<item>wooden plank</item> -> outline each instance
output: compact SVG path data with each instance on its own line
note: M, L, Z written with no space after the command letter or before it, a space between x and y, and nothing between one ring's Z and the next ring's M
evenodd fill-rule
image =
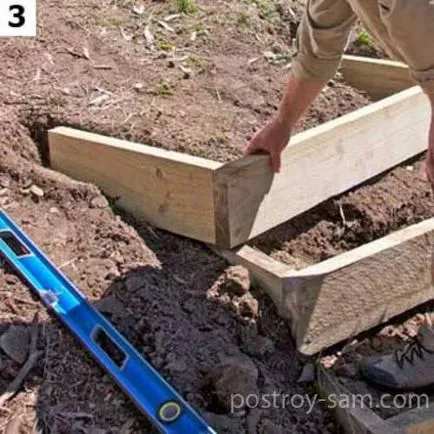
M434 235L434 217L393 233L382 238L317 264L295 272L285 278L282 310L287 310L292 316L293 332L300 352L311 355L333 345L354 337L360 333L385 322L391 318L434 298L434 261L433 257Z
M64 127L59 127L49 131L49 147L51 167L78 180L93 183L109 196L119 198L117 204L134 215L158 227L179 234L211 243L216 242L213 195L213 174L222 164L200 158L169 151Z
M406 432L399 426L392 424L387 420L383 419L368 407L369 402L363 401L363 396L352 393L331 374L326 371L322 366L318 366L318 388L320 394L326 402L329 409L333 410L336 418L344 430L346 434L405 434Z
M298 350L305 355L313 355L324 349L356 336L360 333L385 322L391 318L434 298L434 261L433 257L434 235L434 218L410 226L352 250L301 270L294 270L259 251L248 246L228 251L217 251L231 263L245 266L275 304L281 317L289 319Z
M270 169L268 155L249 156L223 166L215 172L215 197L223 197L226 201L217 201L219 208L216 213L218 248L232 248L296 216L330 198L346 191L404 161L426 150L430 115L428 99L417 86L409 89L317 127L294 136L282 156L282 169L280 174L273 174Z
M404 63L389 60L377 59L373 59L359 56L345 55L342 60L340 70L346 82L354 87L365 91L375 100L381 99L416 85L410 76L408 67Z
M419 394L414 394L412 399L413 399L412 405L417 405L417 407L397 415L387 420L388 423L396 427L401 427L406 434L430 434L434 433L434 407L433 403L429 403L426 405L424 397ZM416 398L420 401L415 401Z

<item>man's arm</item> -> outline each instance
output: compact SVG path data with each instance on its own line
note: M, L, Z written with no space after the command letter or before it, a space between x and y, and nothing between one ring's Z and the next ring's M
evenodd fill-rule
M291 66L291 73L276 117L261 130L256 133L245 150L245 154L251 154L264 151L270 154L272 169L277 173L280 169L281 153L288 144L293 128L304 113L329 80L335 73L338 67L356 17L346 0L308 0L304 15L297 33L297 40L298 52Z
M326 80L318 80L316 81L300 78L291 73L290 74L286 90L280 104L276 117L262 129L254 135L246 149L244 154L253 154L261 151L265 151L270 155L272 170L279 173L281 165L281 153L288 144L292 130L300 118L328 81Z

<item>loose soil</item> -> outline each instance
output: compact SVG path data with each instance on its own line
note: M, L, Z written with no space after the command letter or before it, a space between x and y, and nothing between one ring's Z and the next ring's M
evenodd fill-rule
M431 189L426 180L423 157L417 157L402 165L352 191L323 203L311 210L251 241L250 244L297 270L324 260L377 239L391 232L432 217L434 213L434 203Z
M72 1L67 4L45 0L38 4L40 32L37 39L1 39L0 100L0 204L79 288L218 431L232 433L340 433L326 409L317 406L310 412L308 407L247 410L229 414L229 393L313 394L312 386L296 383L304 362L296 353L287 325L277 316L275 308L259 288L250 288L247 278L200 244L142 224L109 204L96 187L69 179L44 167L47 162L46 130L59 124L228 162L237 156L249 137L275 112L286 79L284 65L293 53L291 44L302 13L303 2L253 1L222 2L207 0L199 1L195 13L180 14L176 1L139 2L108 0ZM29 345L26 334L34 314L39 311L38 358L22 389L0 409L0 430L20 418L20 432L114 434L154 432L145 419L60 323L45 310L7 266L0 273L0 395L17 375ZM402 169L389 176L403 181L372 193L367 186L345 211L348 221L356 219L359 210L379 215L403 200L414 200L414 208L405 207L409 220L423 213L430 196L417 164L401 178ZM366 96L352 90L337 78L319 98L298 129L305 129L369 103ZM315 211L303 217L313 222L330 218ZM307 229L304 242L307 251L317 235ZM331 253L333 244L324 236L322 250ZM21 333L21 348L12 348L10 342ZM408 185L407 196L401 196L402 184Z

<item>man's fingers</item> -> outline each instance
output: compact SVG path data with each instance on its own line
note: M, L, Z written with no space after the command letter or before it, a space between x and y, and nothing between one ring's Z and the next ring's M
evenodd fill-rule
M280 172L281 166L281 152L279 151L275 151L273 150L270 154L271 161L271 165L273 172L277 173Z
M245 148L243 152L244 156L249 155L255 152L257 148L255 140L252 139L248 145Z

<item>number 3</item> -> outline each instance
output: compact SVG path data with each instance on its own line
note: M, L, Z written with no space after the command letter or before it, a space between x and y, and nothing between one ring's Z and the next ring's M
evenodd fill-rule
M12 12L15 10L15 13L13 13L13 17L17 19L15 22L9 21L9 26L14 28L21 27L25 24L25 19L24 15L25 11L25 8L21 5L14 4L9 7L9 11Z

